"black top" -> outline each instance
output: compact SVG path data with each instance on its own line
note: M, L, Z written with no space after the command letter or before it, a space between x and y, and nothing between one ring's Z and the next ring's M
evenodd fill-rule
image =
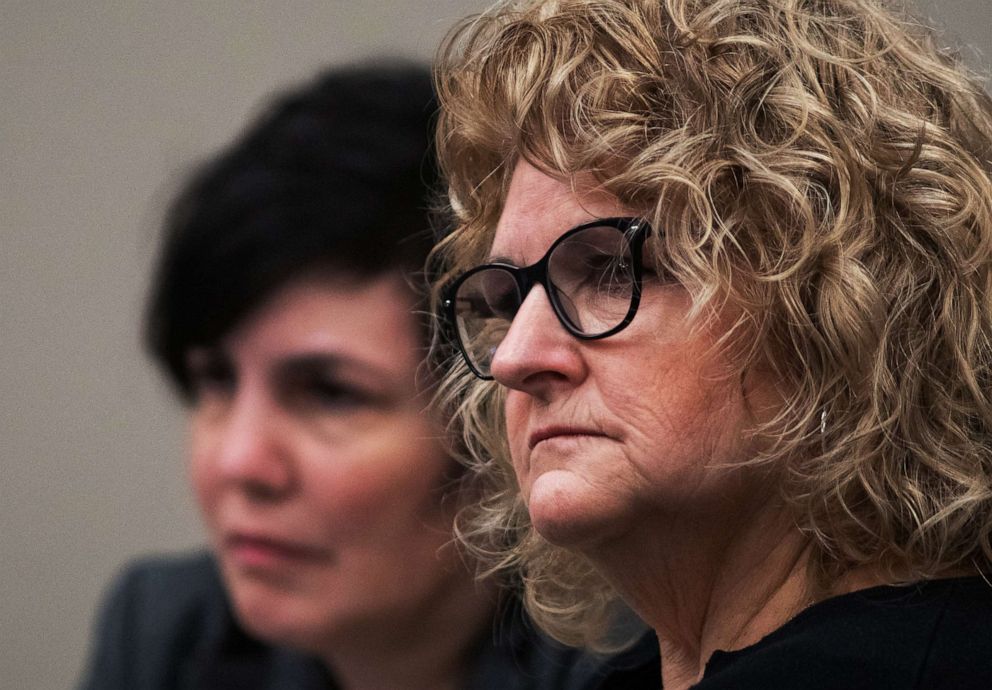
M319 660L288 649L266 644L248 635L234 620L215 562L207 553L189 557L148 559L131 565L115 584L101 612L89 665L78 690L332 690L338 686ZM599 687L605 677L622 677L643 660L629 654L609 659L586 655L560 645L535 630L518 606L510 606L480 639L465 690L588 690ZM656 663L651 690L660 687ZM657 658L657 648L651 643L647 657Z
M978 576L930 581L902 587L881 586L832 598L812 606L752 646L733 652L717 651L710 658L701 681L692 687L704 690L992 690L992 585ZM648 676L625 683L615 671L602 682L601 689L659 690ZM645 674L661 666L657 656L640 660ZM634 671L627 670L628 678L637 678Z

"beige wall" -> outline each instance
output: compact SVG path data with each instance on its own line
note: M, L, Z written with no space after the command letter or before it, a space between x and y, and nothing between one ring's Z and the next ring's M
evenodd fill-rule
M139 319L162 206L191 163L228 139L272 88L306 76L322 64L380 52L428 57L441 34L458 17L485 4L477 0L408 0L293 2L96 2L38 2L5 2L0 18L0 412L0 687L25 690L69 687L81 664L97 597L120 564L136 554L188 547L200 539L194 511L183 486L181 415L141 354L138 338ZM992 52L992 7L987 0L936 0L928 6L957 39Z

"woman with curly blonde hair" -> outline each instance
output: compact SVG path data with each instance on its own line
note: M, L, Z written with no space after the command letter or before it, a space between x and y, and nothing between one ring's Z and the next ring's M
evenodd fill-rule
M460 523L463 541L522 586L530 611L545 628L569 643L603 645L621 601L653 628L660 642L664 688L992 688L992 483L992 101L953 56L937 47L931 31L877 0L531 0L501 3L452 32L440 55L437 78L442 110L438 137L456 228L436 249L443 268L434 295L445 339L436 350L449 370L440 392L483 498Z

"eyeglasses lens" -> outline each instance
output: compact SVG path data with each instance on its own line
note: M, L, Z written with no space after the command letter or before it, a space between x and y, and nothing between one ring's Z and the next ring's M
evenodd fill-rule
M635 282L630 245L623 231L611 226L593 226L570 235L558 244L548 257L547 278L549 297L560 320L575 333L590 337L605 333L623 322L631 307ZM487 267L468 276L460 285L455 296L455 312L458 334L465 352L479 373L488 376L493 358L524 298L511 271L497 267Z
M455 297L456 320L459 338L467 356L479 373L488 376L491 362L497 348L505 336L522 300L514 277L508 270L492 267L477 272L466 278L459 287Z
M549 259L548 276L560 315L575 331L586 336L594 336L608 331L623 321L630 307L634 281L629 243L622 232L612 227L592 227L571 236L555 248Z

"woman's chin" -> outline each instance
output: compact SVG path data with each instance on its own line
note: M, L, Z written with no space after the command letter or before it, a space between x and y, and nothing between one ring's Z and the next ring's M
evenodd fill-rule
M609 533L617 529L620 516L611 507L620 508L614 498L592 489L587 481L567 470L556 469L541 474L535 479L528 492L527 505L532 524L539 534L550 543L565 548L579 550L592 548Z
M327 602L318 597L310 596L304 591L246 577L227 578L226 583L235 617L247 632L265 642L312 652L318 651L321 644L329 635L333 635L336 617L327 610Z

